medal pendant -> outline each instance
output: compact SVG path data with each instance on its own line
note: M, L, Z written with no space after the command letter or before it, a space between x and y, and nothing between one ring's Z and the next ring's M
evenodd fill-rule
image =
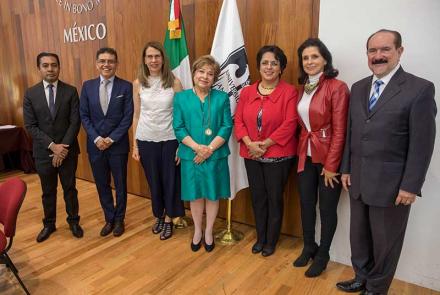
M210 128L206 128L205 131L205 135L210 136L212 135L212 130Z

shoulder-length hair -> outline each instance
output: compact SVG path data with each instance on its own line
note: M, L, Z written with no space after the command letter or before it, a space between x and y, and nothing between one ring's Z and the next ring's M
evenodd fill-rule
M157 50L161 53L162 58L161 79L163 88L168 88L173 87L175 78L170 68L170 62L165 52L165 50L162 44L156 41L149 41L144 47L142 51L141 62L139 67L138 72L137 78L141 85L147 88L151 87L148 82L148 77L151 75L147 65L145 63L146 51L149 47L153 48Z
M257 63L257 69L260 70L260 65L262 58L265 53L270 52L274 54L276 60L279 61L281 70L280 75L281 76L287 65L287 58L283 50L279 47L275 45L266 45L262 47L261 47L257 53L256 59Z
M303 42L300 46L297 51L298 55L299 70L299 74L298 82L301 84L305 84L308 79L308 74L304 70L302 59L302 54L305 49L309 47L316 47L321 55L325 59L326 63L324 67L323 75L327 78L334 78L339 74L338 70L333 67L332 60L332 56L330 52L323 42L318 38L309 38Z
M192 78L194 78L196 71L203 67L203 66L207 65L212 67L214 71L214 83L216 82L220 73L220 67L219 63L215 60L213 56L209 55L204 55L200 57L195 61L194 62L192 66Z

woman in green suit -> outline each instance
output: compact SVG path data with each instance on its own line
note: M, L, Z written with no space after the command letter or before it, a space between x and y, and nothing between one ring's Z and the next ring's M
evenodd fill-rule
M214 250L213 225L216 218L219 206L219 198L228 198L230 194L230 187L229 170L227 158L230 153L227 142L231 134L232 122L229 99L226 93L211 88L220 71L219 65L211 55L205 55L195 61L192 68L192 75L195 88L176 93L174 101L173 125L176 137L179 142L178 155L181 160L181 178L182 200L189 201L195 229L191 244L191 248L194 252L200 249L203 237L202 226L203 211L206 209L206 225L204 237L204 245L207 252Z

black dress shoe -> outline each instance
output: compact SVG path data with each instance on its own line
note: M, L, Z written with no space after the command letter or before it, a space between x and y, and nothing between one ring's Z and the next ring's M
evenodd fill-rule
M83 230L79 224L77 223L73 223L75 224L70 224L69 226L73 236L77 238L82 238L83 236Z
M337 288L343 291L351 293L363 291L365 290L365 282L356 279L356 278L351 280L339 282L336 285Z
M267 247L263 247L262 252L262 256L265 257L271 256L275 251L275 247L269 247L265 246Z
M56 227L53 225L51 226L44 226L43 228L38 235L36 239L37 242L39 243L44 241L49 238L52 233L56 231Z
M362 295L380 295L380 293L375 293L371 291L369 291L365 289L366 290L364 290L359 294Z
M263 248L263 244L256 242L258 243L255 243L252 247L252 252L253 254L257 254L261 252L262 252Z
M107 222L102 229L100 233L100 234L102 237L106 236L111 233L114 227L114 224L109 222Z
M199 242L196 244L193 243L193 241L191 241L191 249L193 252L197 252L201 247L202 243L202 237Z
M115 225L113 231L113 235L116 237L118 237L122 235L125 231L125 225L123 221L121 222L115 222Z

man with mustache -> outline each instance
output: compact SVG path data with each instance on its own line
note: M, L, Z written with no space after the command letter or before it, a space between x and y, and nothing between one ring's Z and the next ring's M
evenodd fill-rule
M373 75L356 82L352 87L351 92L346 141L341 167L343 188L349 191L351 212L350 229L351 258L355 276L352 280L337 283L338 288L347 292L362 292L359 294L387 294L396 270L402 247L411 205L421 193L422 187L432 155L436 131L435 118L437 109L434 99L434 87L433 83L405 72L400 65L400 58L403 52L401 34L395 31L382 29L370 36L367 41L367 49L368 65Z

